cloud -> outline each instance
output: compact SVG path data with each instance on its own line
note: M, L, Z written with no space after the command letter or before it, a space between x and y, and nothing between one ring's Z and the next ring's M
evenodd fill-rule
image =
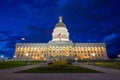
M23 1L24 2L19 2L19 4L22 10L23 8L24 12L25 10L27 14L33 17L37 17L40 18L44 16L45 18L47 16L48 18L48 16L56 14L55 11L56 9L56 13L59 9L57 8L59 7L58 2L60 0L39 0L41 1L37 0L33 0L35 1L31 0L31 2L30 3Z
M25 36L24 37L27 35L21 32L15 32L15 33L6 29L5 31L3 30L0 31L0 38L1 36L0 41L0 45L1 53L0 54L2 54L7 57L12 57L14 53L15 45L17 42L21 42L21 37Z
M109 57L117 57L120 52L120 49L117 47L114 47L110 48L107 50Z
M103 37L103 41L107 44L107 50L109 57L115 57L119 54L120 50L119 47L120 47L119 43L120 43L119 39L120 41L120 33L113 33L109 35L104 38Z
M9 50L14 48L16 42L20 42L20 37L24 37L26 38L26 42L48 42L51 38L51 34L55 24L56 24L58 20L57 19L59 15L63 16L63 21L67 26L68 29L70 33L70 39L74 42L106 42L107 46L108 46L108 50L113 50L113 51L119 48L118 42L119 44L120 42L120 27L119 29L120 23L120 9L119 11L120 5L119 6L120 0L28 0L4 0L0 2L5 6L0 5L1 6L0 10L1 10L0 16L4 16L0 19L1 24L0 28L4 28L7 29L9 26L10 30L5 31L1 29L0 32L0 41L6 44L0 46L2 46L7 45L5 50L9 52L10 51L6 50L8 48ZM6 27L2 26L2 24L6 26L8 27ZM115 52L116 53L119 51Z
M51 35L49 35L53 32L50 30L48 29L50 28L40 27L39 27L35 25L30 25L26 26L26 27L30 33L29 32L29 36L27 36L27 41L30 42L48 42L48 40L50 40Z
M109 35L104 38L103 41L108 42L116 39L119 35L114 33L113 33Z

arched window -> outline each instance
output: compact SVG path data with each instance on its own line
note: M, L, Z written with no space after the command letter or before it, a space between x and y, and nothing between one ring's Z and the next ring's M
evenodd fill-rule
M75 54L75 57L77 57L77 54Z
M90 53L90 51L87 52Z

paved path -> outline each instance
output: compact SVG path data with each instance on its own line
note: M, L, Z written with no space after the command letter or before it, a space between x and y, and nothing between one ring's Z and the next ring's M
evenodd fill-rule
M0 70L0 73L12 73L23 70L28 69L34 68L35 67L39 67L41 65L39 64L35 65L30 65L26 66L18 67L13 68L5 69Z
M92 69L106 73L111 74L120 74L120 70L118 69L114 69L103 67L96 66L85 64L78 64L82 67L88 68Z
M120 80L120 74L112 74L105 72L107 73L12 73L14 72L26 69L29 69L35 67L42 66L40 65L32 65L28 66L21 67L9 69L0 70L0 80ZM82 66L92 68L98 69L96 67L92 66L92 67L88 65L83 65L85 64L81 65Z

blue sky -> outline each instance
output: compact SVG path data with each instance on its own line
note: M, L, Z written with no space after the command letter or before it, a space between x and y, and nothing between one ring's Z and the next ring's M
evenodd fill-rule
M26 42L31 43L29 42L36 43L34 42L46 43L50 40L52 36L51 35L56 23L58 22L58 17L61 16L63 17L63 21L67 26L68 30L70 33L70 39L74 42L101 42L105 42L107 46L107 52L109 57L113 57L118 55L119 53L120 55L120 4L119 6L120 0L0 0L0 54L1 54L7 57L12 57L14 53L15 45L17 42L21 42L21 37L25 37L26 38Z

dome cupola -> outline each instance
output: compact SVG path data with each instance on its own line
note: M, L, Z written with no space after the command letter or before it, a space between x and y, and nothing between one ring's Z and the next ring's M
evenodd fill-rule
M59 17L59 22L56 24L52 34L52 41L69 41L69 33L66 26L62 21L62 17Z
M59 20L59 21L55 26L55 28L60 27L65 27L66 29L66 25L62 22L62 17L60 15Z

